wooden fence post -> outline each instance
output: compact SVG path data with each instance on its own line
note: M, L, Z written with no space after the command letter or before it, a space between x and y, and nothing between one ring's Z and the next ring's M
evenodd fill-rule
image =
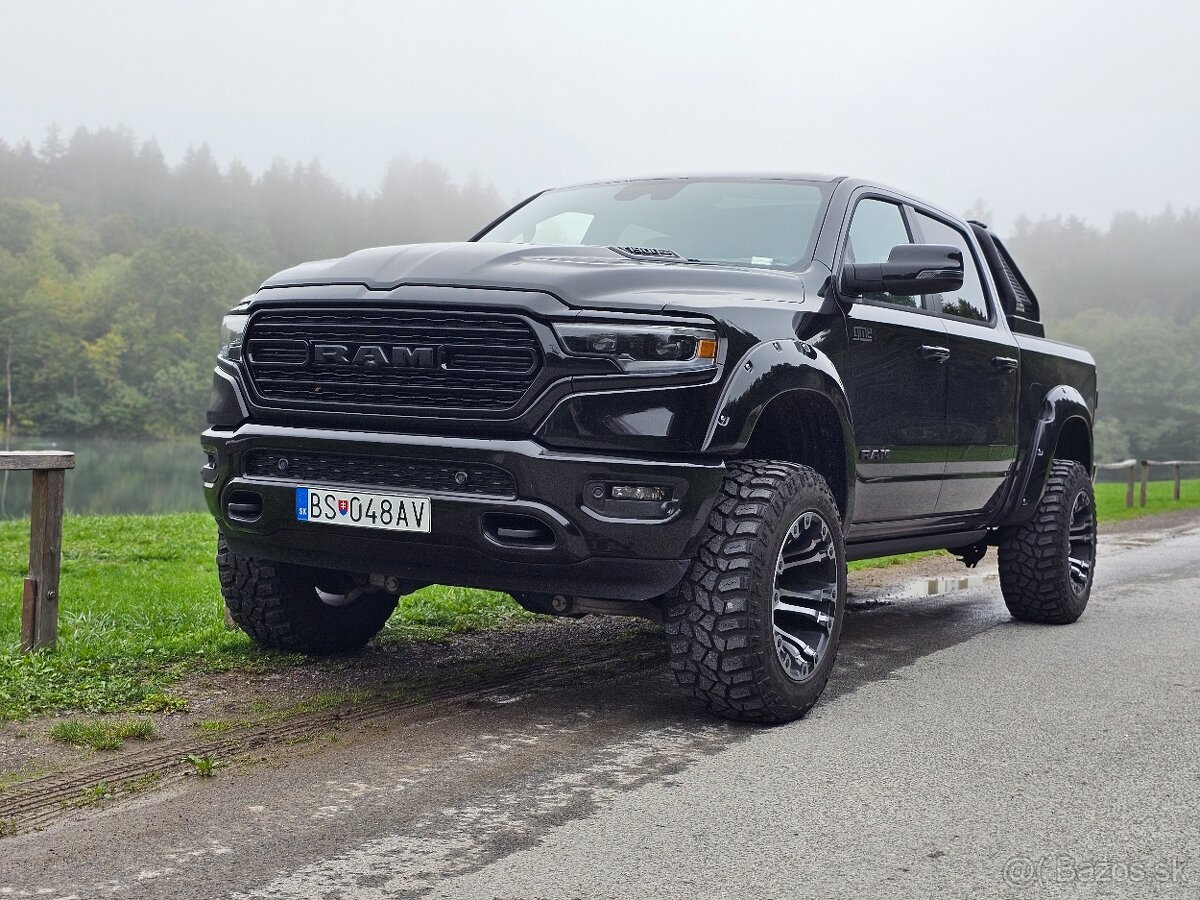
M20 644L22 651L27 652L33 649L36 643L37 584L35 580L29 577L24 577L21 617Z
M32 492L30 512L30 545L28 574L23 583L21 629L21 646L24 651L54 647L56 643L65 477L65 470L75 466L74 453L53 451L5 451L0 454L0 470L14 471L27 470L32 471Z
M33 470L29 567L28 581L33 583L35 590L34 633L33 647L52 648L56 645L58 613L58 600L65 473L62 469Z
M1147 503L1148 486L1150 469L1155 466L1172 467L1174 480L1173 499L1178 502L1181 498L1182 468L1186 466L1200 466L1200 460L1169 460L1129 459L1119 462L1094 464L1093 470L1093 482L1097 480L1100 470L1126 470L1125 508L1133 509L1136 471L1140 464L1141 472L1139 505L1144 508Z

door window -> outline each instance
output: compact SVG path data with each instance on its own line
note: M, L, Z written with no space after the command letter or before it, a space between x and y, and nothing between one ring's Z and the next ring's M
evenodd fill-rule
M868 198L860 201L855 207L847 239L844 259L844 263L879 263L887 261L894 246L912 243L899 205L881 200ZM884 292L865 294L863 298L870 301L912 308L922 307L920 297L896 295Z
M939 220L918 212L917 223L925 243L954 246L961 251L964 263L964 280L961 290L948 292L932 296L944 315L982 322L990 321L988 305L975 259L966 237L957 229Z

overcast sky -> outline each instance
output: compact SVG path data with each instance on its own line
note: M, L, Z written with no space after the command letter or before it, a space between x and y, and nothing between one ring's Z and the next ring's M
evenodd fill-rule
M4 0L0 7L0 138L41 140L50 121L64 128L126 124L140 137L155 137L172 163L191 145L207 141L223 163L236 157L259 172L274 158L320 159L329 171L355 189L375 186L389 157L402 153L438 160L458 179L476 171L508 197L556 184L601 177L702 170L827 171L880 179L960 212L982 197L1003 227L1018 215L1077 214L1103 226L1115 210L1200 207L1200 1L1183 2L875 2L617 2L403 2L288 0L284 2Z

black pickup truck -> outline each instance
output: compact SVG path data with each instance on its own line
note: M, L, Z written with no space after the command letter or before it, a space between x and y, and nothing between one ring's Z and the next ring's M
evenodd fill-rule
M1003 598L1016 619L1063 624L1081 616L1091 588L1096 519L1090 479L1097 381L1088 352L1045 339L1037 299L1003 244L986 228L879 184L846 178L709 176L615 181L545 191L520 204L466 242L376 248L294 267L271 278L225 317L204 443L206 499L221 531L217 567L232 618L261 645L317 654L358 650L383 626L401 596L433 582L507 591L526 608L549 614L638 614L662 621L678 683L717 715L770 723L800 717L820 696L834 662L844 615L847 560L945 547L972 566L997 545Z

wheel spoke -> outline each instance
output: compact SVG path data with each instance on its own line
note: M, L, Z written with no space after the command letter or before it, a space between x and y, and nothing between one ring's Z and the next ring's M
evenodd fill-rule
M785 670L791 670L791 665L789 660L802 670L807 668L808 663L799 652L791 645L777 639L777 651L780 655Z
M775 607L775 611L791 613L803 616L813 620L819 625L826 628L833 620L831 616L824 612L815 608L799 606L777 600Z
M819 562L827 557L823 549L817 552L799 559L793 559L789 560L786 556L782 556L777 570L780 574L790 569L809 565ZM811 546L805 550L812 550Z
M774 626L774 632L777 638L782 641L785 647L798 652L792 654L796 659L802 659L806 664L813 665L817 660L818 656L817 651L804 641L789 634L778 626Z
M821 543L821 539L815 536L808 540L803 545L799 545L800 535L790 536L790 540L786 542L781 554L783 558L789 560L795 558L796 556L809 554L818 549ZM821 557L815 557L816 560Z
M829 602L833 600L834 590L826 587L805 591L777 587L775 593L777 602L780 598L787 598L793 600L803 600L813 602Z

